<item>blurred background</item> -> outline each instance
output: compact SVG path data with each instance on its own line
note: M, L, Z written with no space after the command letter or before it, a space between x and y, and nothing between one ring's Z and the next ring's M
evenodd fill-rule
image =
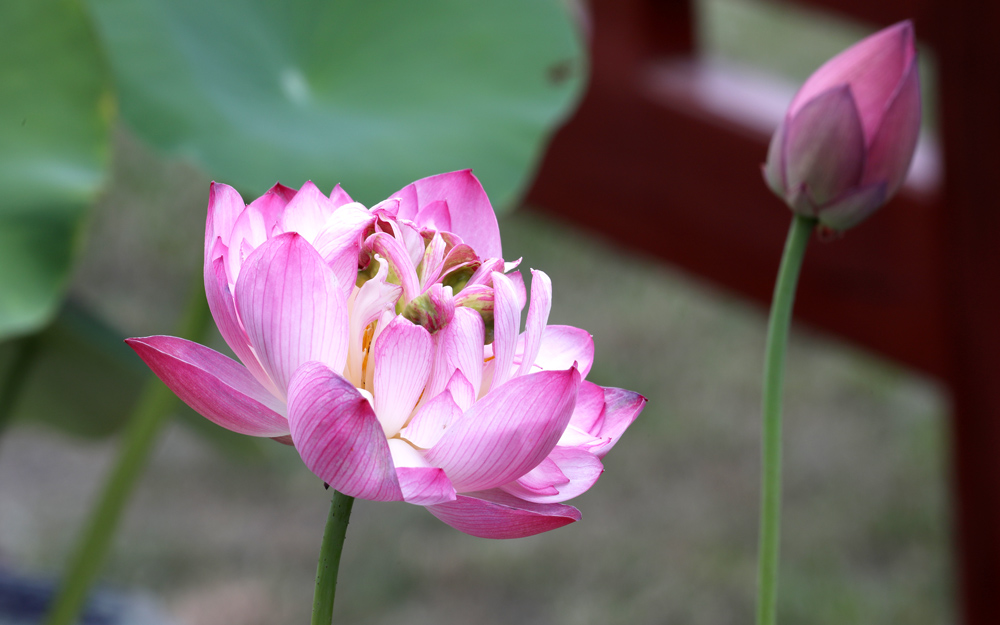
M597 355L590 381L643 392L650 404L605 462L606 472L591 491L574 501L584 520L549 534L505 542L471 538L444 525L416 506L357 501L342 562L336 616L349 623L672 623L720 625L750 622L755 594L761 364L769 293L790 214L759 180L768 136L798 84L826 59L878 27L909 15L861 15L867 22L782 2L735 0L475 3L450 2L270 3L45 0L0 8L8 51L0 60L0 189L0 493L0 569L6 577L57 579L118 449L119 436L147 372L120 340L126 336L172 333L190 297L199 297L205 208L210 180L233 184L248 201L278 180L295 187L310 178L327 192L336 182L368 206L418 177L471 166L494 201L507 254L551 275L555 295L550 322L587 328L595 337ZM780 619L792 623L957 623L948 379L937 274L943 253L926 235L942 197L934 51L922 49L927 129L912 177L900 197L855 232L810 248L788 359ZM124 516L99 586L153 605L147 622L189 625L306 623L329 494L289 447L228 434L178 405ZM224 351L214 327L202 341Z

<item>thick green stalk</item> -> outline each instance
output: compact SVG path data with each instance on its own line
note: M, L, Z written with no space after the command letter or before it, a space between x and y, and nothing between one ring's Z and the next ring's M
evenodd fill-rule
M338 573L346 533L354 501L354 499L335 490L323 536L317 570L311 625L331 625Z
M782 430L781 417L786 348L797 282L808 241L816 223L813 219L795 215L789 232L779 270L771 308L766 346L762 401L763 428L762 447L761 508L759 546L757 625L774 625L776 621L777 587L780 534Z
M60 588L49 609L44 625L71 625L76 622L104 562L122 513L148 460L157 438L176 400L176 396L158 379L151 377L145 384L123 434L118 458L107 479L102 493L79 538ZM196 339L202 338L212 319L200 284L192 296L177 332L178 336Z

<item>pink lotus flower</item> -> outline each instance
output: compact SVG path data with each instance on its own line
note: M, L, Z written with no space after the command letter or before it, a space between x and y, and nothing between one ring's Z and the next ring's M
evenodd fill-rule
M551 299L551 281L542 271L533 271L530 302L516 264L503 262L498 226L487 196L470 170L420 179L369 210L352 200L338 185L327 198L310 182L297 191L278 185L247 206L231 187L214 183L210 191L205 246L205 285L210 308L221 333L242 364L197 343L164 335L127 341L174 393L206 418L235 432L292 443L309 469L335 489L351 496L380 501L401 500L424 506L446 523L475 536L502 538L529 536L579 520L579 510L561 503L587 490L603 472L601 460L643 408L646 398L626 390L600 387L584 380L594 359L591 335L574 327L547 325ZM521 310L528 303L525 330L520 332Z
M918 70L912 22L904 21L871 35L828 61L807 80L792 101L783 122L772 137L764 172L769 187L797 213L817 218L821 224L839 230L851 227L864 219L896 193L904 180L914 153L920 128L921 106Z

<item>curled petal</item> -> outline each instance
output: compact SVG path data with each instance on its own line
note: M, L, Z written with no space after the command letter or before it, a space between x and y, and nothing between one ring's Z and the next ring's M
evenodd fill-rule
M388 262L390 273L390 280L399 283L403 290L403 304L407 303L420 294L420 286L416 271L407 250L397 239L387 233L382 232L375 234L368 238L366 245L373 251L378 254Z
M580 377L575 369L557 372L541 372L515 378L491 392L473 406L462 419L450 426L438 443L425 454L429 463L444 468L459 492L489 489L515 480L539 464L551 451L568 424L575 402Z
M263 437L279 437L289 433L288 423L283 414L285 406L253 378L248 370L231 359L199 344L179 338L166 336L126 339L126 341L152 370L176 395L197 412L218 425L238 433Z
M251 344L264 369L282 394L286 391L291 375L300 364L309 361L321 361L336 371L343 371L347 356L348 322L346 300L333 272L314 249L297 233L286 233L273 238L259 248L248 258L236 284L235 303Z
M454 502L428 506L428 510L441 521L467 534L478 537L499 539L527 537L558 528L579 520L581 516L576 508L560 504L542 504L529 502L499 490L460 494Z
M398 501L403 497L386 438L368 400L349 382L321 363L309 362L296 369L289 384L288 420L294 445L308 468L336 490L350 496L379 501Z
M518 370L518 375L523 375L529 372L539 350L542 334L546 326L551 308L552 287L550 278L542 271L532 270L533 278L531 292L531 301L526 320L524 344L521 360Z

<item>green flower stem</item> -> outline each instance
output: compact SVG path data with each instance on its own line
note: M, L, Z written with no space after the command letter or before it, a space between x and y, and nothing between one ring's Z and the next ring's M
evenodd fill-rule
M105 559L122 513L148 460L157 439L177 398L159 379L151 378L145 384L124 432L119 456L108 477L96 506L92 509L87 523L78 540L60 589L49 609L44 625L72 625L76 622ZM195 339L202 338L210 324L211 316L200 282L191 298L177 332L179 336Z
M770 314L766 347L762 400L763 423L761 505L759 551L757 625L774 625L776 621L777 585L780 534L782 429L781 416L786 348L797 282L808 241L816 223L814 219L795 214L787 239L775 287Z
M5 379L0 387L0 437L8 426L13 415L14 409L28 378L29 373L39 352L41 340L41 331L33 334L17 339L13 347L15 353L11 360Z
M339 566L343 550L343 546L354 501L354 499L335 490L323 536L317 570L311 625L331 625L333 616L333 610Z

